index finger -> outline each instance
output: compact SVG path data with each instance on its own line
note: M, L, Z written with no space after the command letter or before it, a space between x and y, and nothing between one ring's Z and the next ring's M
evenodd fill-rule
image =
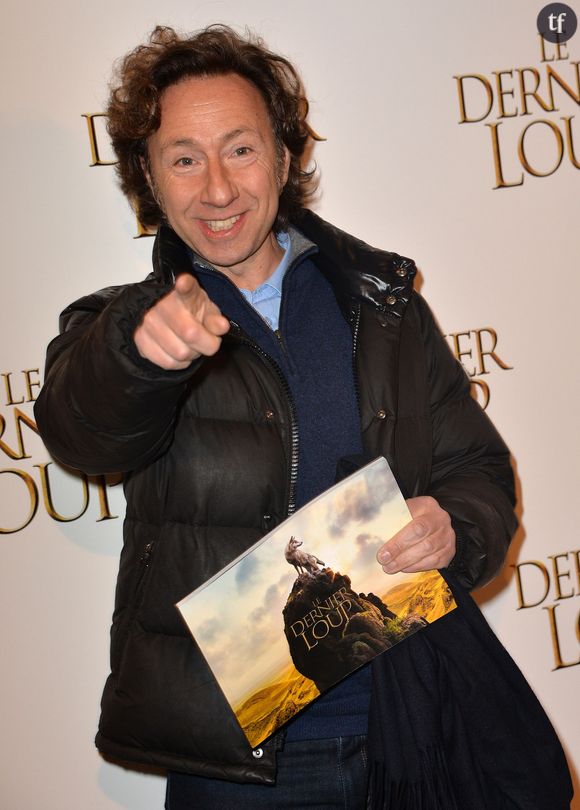
M182 298L189 298L200 289L200 285L192 274L185 272L179 275L175 280L174 287L175 292Z

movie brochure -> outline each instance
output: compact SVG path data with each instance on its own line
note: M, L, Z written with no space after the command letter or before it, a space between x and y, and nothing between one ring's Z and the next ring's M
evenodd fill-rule
M375 557L378 549L410 520L408 508L385 458L379 458L315 498L177 605L253 749L320 694L371 659L456 607L447 585L437 570L415 574L385 574Z

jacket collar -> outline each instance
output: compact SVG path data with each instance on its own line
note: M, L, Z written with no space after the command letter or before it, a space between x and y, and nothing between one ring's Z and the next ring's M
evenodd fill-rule
M307 209L303 209L295 225L318 246L319 254L314 259L339 294L359 300L365 300L382 312L390 313L398 317L403 315L413 289L413 280L417 271L413 261L396 253L377 249L335 227Z
M332 285L343 307L348 308L353 299L366 301L380 311L388 313L400 318L403 314L412 292L413 279L416 274L416 266L412 260L395 253L374 248L326 222L311 211L303 209L293 224L309 240L317 246L319 252L312 258ZM192 271L191 255L186 245L171 228L163 224L158 231L153 252L154 276L163 283L172 284L177 274Z

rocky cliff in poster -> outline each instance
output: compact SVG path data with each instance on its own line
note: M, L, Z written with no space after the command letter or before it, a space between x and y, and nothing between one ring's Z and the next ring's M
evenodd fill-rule
M410 520L409 512L386 460L381 457L310 502L177 606L208 662L252 747L256 747L320 694L360 666L456 607L451 595L439 572L386 575L375 558L378 548Z

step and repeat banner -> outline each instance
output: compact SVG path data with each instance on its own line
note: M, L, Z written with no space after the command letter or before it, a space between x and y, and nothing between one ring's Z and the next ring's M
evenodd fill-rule
M163 776L126 770L101 759L93 746L101 688L108 671L108 635L125 504L118 478L88 477L65 471L50 459L37 432L32 407L42 383L45 347L58 328L58 313L72 300L107 285L137 281L149 271L152 239L143 234L116 184L103 113L112 63L161 23L189 32L215 21L253 30L300 67L311 103L310 125L324 138L311 153L322 179L314 207L322 216L373 244L415 258L420 269L419 287L433 308L450 345L472 379L473 392L511 445L518 482L520 527L502 574L478 596L486 616L539 695L561 737L573 768L580 768L578 687L580 682L580 536L578 526L580 433L578 191L580 184L580 34L552 43L539 38L535 22L543 4L517 0L476 3L379 0L362 3L298 0L276 5L264 0L209 0L195 4L181 0L89 4L59 0L33 7L9 2L4 11L5 38L2 49L2 315L0 326L0 554L2 646L0 805L13 810L156 810L164 805ZM580 16L576 0L568 5Z

